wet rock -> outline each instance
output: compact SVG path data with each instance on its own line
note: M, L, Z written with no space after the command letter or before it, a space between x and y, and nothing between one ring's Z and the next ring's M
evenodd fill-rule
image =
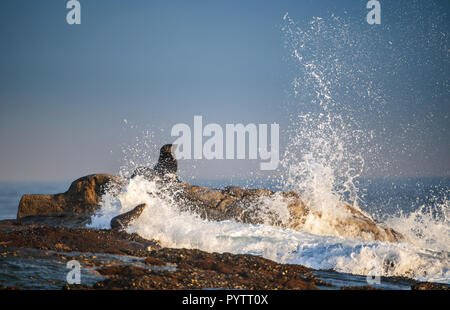
M309 216L319 219L324 215L319 211L311 211L299 194L294 192L278 192L261 189L249 189L237 187L227 187L223 189L214 189L182 183L182 190L176 191L182 209L196 212L203 218L216 221L233 220L245 223L258 224L264 224L299 230L305 230L305 224ZM369 240L398 241L405 240L401 234L388 227L376 222L358 208L342 202L339 207L347 214L341 217L334 217L327 222L331 230L341 236L365 239ZM269 209L265 208L265 204L276 203L285 203L289 212L289 219L280 219L279 214Z
M442 284L433 283L427 282L423 282L421 283L415 284L411 286L411 289L414 290L450 290L450 288L448 285Z
M66 290L74 290L72 291L81 290L92 290L92 287L86 285L78 284L67 284L61 289Z
M85 214L80 214L65 212L67 213L63 213L49 214L21 217L17 222L23 225L36 225L53 226L76 227L80 228L84 227L91 222L91 215Z
M129 234L119 231L82 228L57 227L51 226L24 225L17 221L0 221L0 239L6 248L33 248L45 250L50 250L62 252L79 252L104 253L139 256L146 256L149 249L157 249L160 247L158 243L154 241L144 239L136 234Z
M67 290L106 289L194 289L217 288L254 289L317 289L316 284L322 282L315 278L310 269L299 265L283 265L257 256L211 253L193 249L176 249L160 248L156 242L144 239L135 234L129 234L124 231L30 225L26 225L14 220L0 221L0 239L2 243L0 254L12 258L17 257L43 259L78 260L84 268L92 268L103 280L93 285L62 285L61 288ZM108 253L107 259L100 257ZM149 245L152 249L148 252Z
M355 286L341 287L341 290L378 290L380 289L367 285L363 286Z
M0 220L0 260L33 259L46 259L62 261L63 267L68 260L77 259L84 268L91 269L98 277L91 284L75 285L60 284L62 289L201 289L212 288L245 289L317 289L317 287L332 286L315 277L312 269L299 265L280 264L264 258L250 255L238 255L227 253L210 253L193 249L177 249L161 248L157 242L145 239L135 234L129 234L123 231L37 225L30 223L26 224L18 220ZM410 288L423 290L440 289L448 289L447 285L432 283L417 283ZM0 283L0 289L26 288L12 283ZM365 287L344 287L341 289L374 289L366 285Z
M15 286L1 286L0 284L0 290L19 290L19 288Z
M311 290L318 289L315 285L316 279L308 268L298 265L283 265L263 258L250 255L234 255L227 253L220 254L216 253L209 253L198 250L180 249L169 249L166 248L150 252L145 262L150 265L172 265L177 267L173 270L167 270L163 268L154 269L128 265L107 267L100 269L99 273L109 278L93 286L97 289L112 289L116 288L135 289L194 289L217 288L240 289L307 289Z

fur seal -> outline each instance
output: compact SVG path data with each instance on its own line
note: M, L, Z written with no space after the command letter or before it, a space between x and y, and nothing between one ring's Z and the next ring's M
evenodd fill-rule
M178 166L177 161L173 153L172 152L176 149L176 145L170 144L165 144L160 150L160 155L158 161L158 162L154 168L154 171L159 175L163 175L171 173L172 174L176 174Z
M130 222L138 218L146 207L146 204L140 204L130 211L119 215L113 218L110 222L111 229L116 230L124 230L129 226Z
M139 167L132 173L131 179L139 175L145 178L150 180L154 178L155 176L162 177L169 174L176 175L178 164L174 154L172 152L176 149L176 145L171 144L167 144L161 147L160 152L159 158L157 163L153 169L146 167Z

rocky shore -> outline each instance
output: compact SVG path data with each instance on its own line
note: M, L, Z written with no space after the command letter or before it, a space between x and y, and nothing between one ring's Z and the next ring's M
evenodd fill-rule
M87 176L74 181L66 193L54 195L24 195L20 202L16 219L0 221L0 261L7 271L10 266L24 263L27 258L47 260L49 273L53 272L57 279L49 281L43 288L84 289L206 289L210 288L243 289L313 289L333 288L332 284L319 279L314 274L314 270L298 265L279 264L264 258L250 255L236 255L228 253L212 253L191 249L176 249L162 248L157 241L145 239L136 234L132 234L116 229L97 229L85 228L91 217L99 208L99 203L105 191L119 188L125 181L115 176L102 174ZM215 220L231 219L248 223L258 223L259 219L251 214L246 208L250 203L255 204L262 197L277 197L287 202L293 219L287 226L294 229L300 227L305 216L310 212L298 194L236 187L231 187L220 190L178 183L177 199L182 200L187 208L194 209L202 216ZM374 239L389 240L399 240L403 237L391 229L378 225L356 208L345 205L353 216L354 226L366 230ZM90 282L70 285L65 283L65 263L73 259L78 260L89 273ZM0 280L0 288L28 288L11 276L10 280ZM411 289L446 289L443 285L415 282ZM272 225L286 225L273 219ZM51 264L55 264L61 268L55 271ZM373 289L367 286L361 286L362 289ZM352 287L335 287L352 289Z
M239 255L211 253L197 250L161 248L157 242L141 238L137 235L115 230L104 230L58 226L38 225L18 220L5 220L0 222L0 257L4 259L10 257L25 257L30 254L21 250L28 249L40 250L32 255L36 257L57 258L64 260L77 259L86 267L95 267L95 273L106 278L91 286L81 285L65 285L64 289L194 289L211 288L256 289L317 289L316 285L327 285L315 278L308 268L297 265L282 265L263 258L250 255ZM97 259L101 254L112 254L126 257L141 258L137 264L118 259L111 259L107 261Z

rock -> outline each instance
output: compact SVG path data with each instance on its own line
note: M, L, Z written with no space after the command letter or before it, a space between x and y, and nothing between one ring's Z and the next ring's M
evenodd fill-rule
M29 216L23 217L18 220L19 223L25 225L33 225L56 226L62 226L67 227L82 228L91 222L91 215L87 214L79 214L66 212L64 213L59 213L39 215Z
M364 286L351 286L341 287L341 290L381 290L379 289L374 287L368 286L370 285L366 285Z
M300 265L280 264L258 256L226 253L209 253L194 249L177 249L161 248L157 242L145 239L137 235L115 230L43 226L30 223L26 224L19 220L2 220L0 224L0 259L7 266L12 262L15 267L18 260L23 261L25 266L31 260L40 266L55 266L55 261L62 269L69 260L77 260L95 276L94 282L85 282L81 285L70 285L65 283L60 271L56 270L52 278L33 279L43 288L50 283L60 283L63 289L197 289L251 289L264 290L281 289L310 290L328 288L355 290L370 290L375 288L366 285L361 287L343 286L334 286L315 277L314 270ZM0 289L28 288L34 271L27 272L23 267L19 276L2 278ZM448 285L427 282L413 284L411 289L428 290L448 290Z
M20 201L17 215L17 219L29 216L39 215L60 214L58 213L86 214L91 215L99 209L99 203L103 194L108 187L120 185L124 181L115 176L106 174L93 174L78 179L72 183L67 192L61 194L51 195L23 195Z
M450 290L450 288L448 285L435 283L426 282L423 282L412 285L411 288L413 290Z
M184 183L181 191L177 191L177 198L183 210L191 210L210 220L218 221L229 220L233 220L245 223L257 224L265 222L262 218L258 216L258 205L261 199L265 197L272 197L276 193L268 190L252 189L248 189L237 187L227 187L223 189L215 189L199 186L194 186ZM273 220L265 223L271 225L277 225L275 217Z
M215 221L232 220L245 223L271 225L303 231L308 231L309 222L323 219L327 230L319 233L326 235L332 234L344 237L359 238L367 240L401 241L405 238L399 233L388 227L376 222L358 208L341 202L340 207L345 216L330 216L319 211L311 210L298 193L292 192L278 192L262 189L250 189L238 187L227 187L223 189L215 189L178 182L168 182L161 182L162 192L171 192L182 210L188 210L199 214L202 218ZM74 181L66 193L53 195L24 195L20 203L17 218L22 219L27 216L46 215L63 217L60 214L72 214L93 215L99 208L99 203L106 188L117 188L125 181L115 176L104 174L86 176ZM143 207L139 206L129 213L119 216L112 222L113 228L122 229L143 212ZM285 203L289 213L287 217L282 218L273 210L266 206L272 203ZM83 222L80 217L77 222Z
M6 221L0 221L0 238L7 248L32 248L44 250L49 250L61 252L73 252L71 251L81 252L119 254L123 255L144 256L148 254L148 248L156 249L160 248L159 244L155 241L145 239L135 234L129 234L122 232L111 230L106 230L82 228L59 227L49 226L25 225L16 220L8 220Z
M100 269L98 273L109 278L93 286L97 289L111 289L115 288L130 289L209 289L213 288L230 289L303 289L313 290L317 289L315 284L321 282L315 278L310 269L300 265L283 265L260 257L249 255L235 255L228 253L209 253L198 250L188 249L172 249L164 248L149 253L144 263L150 267L140 266L132 266L126 265L105 267Z
M181 191L176 191L182 209L196 212L203 218L216 221L233 220L245 223L258 224L264 224L304 231L307 218L312 216L319 220L323 215L320 211L311 211L298 193L292 192L277 192L261 189L249 189L237 187L227 187L223 189L214 189L198 186L192 186L183 182ZM341 236L345 237L360 238L368 240L380 240L393 242L405 240L401 234L388 227L376 222L357 208L343 202L340 206L347 214L342 217L334 217L327 222L329 229ZM289 219L280 219L278 214L264 207L264 203L281 202L286 204L289 212ZM264 198L270 200L264 202Z
M137 235L115 230L108 230L46 226L39 226L32 224L24 224L17 220L0 220L0 257L3 262L10 260L15 263L17 259L35 259L38 264L48 259L47 265L58 261L63 267L67 261L75 259L85 268L93 269L101 278L96 284L88 285L84 282L80 285L62 284L63 289L179 289L231 288L238 289L317 289L316 284L323 285L321 281L315 278L310 268L299 265L284 265L260 257L249 255L235 255L228 253L210 253L193 249L175 249L161 248L157 242L145 239ZM0 289L7 289L13 282L18 284L20 288L25 288L29 281L26 276L18 282L16 278L10 283L1 283ZM60 281L61 274L57 273L54 281Z

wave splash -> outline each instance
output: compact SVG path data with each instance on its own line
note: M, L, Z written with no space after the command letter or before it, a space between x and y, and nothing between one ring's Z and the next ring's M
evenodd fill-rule
M114 216L129 211L138 204L146 203L147 207L138 219L128 228L128 232L135 232L146 238L158 240L164 247L187 248L194 248L212 252L224 252L259 255L278 262L300 264L317 269L332 269L339 272L364 275L375 273L384 276L404 276L420 280L434 281L446 283L450 283L450 272L448 264L448 252L428 249L406 242L397 243L372 241L334 236L322 236L304 232L261 224L257 225L245 224L232 221L217 222L205 220L193 212L181 211L170 194L161 190L156 183L137 177L124 186L119 194L104 194L101 211L93 217L91 227L109 228L109 222ZM276 210L281 208L278 204Z
M441 212L428 212L426 206L410 214L401 214L389 217L383 222L407 236L408 242L383 242L351 238L339 231L331 229L331 224L347 219L349 215L341 201L348 201L356 208L363 197L359 194L357 179L363 171L367 153L377 153L378 147L373 141L373 131L364 127L364 115L372 116L385 102L381 93L370 73L370 60L365 52L346 54L350 45L357 44L357 39L350 36L346 22L334 16L328 21L315 17L304 31L298 27L286 14L283 19L283 32L298 74L292 84L295 101L302 111L292 118L289 131L289 147L282 162L285 173L281 180L284 190L292 190L299 193L312 211L303 225L301 231L267 225L264 217L275 214L281 222L290 220L287 205L276 199L266 199L258 205L258 215L264 224L252 225L229 221L216 222L203 219L196 213L183 210L170 192L159 187L156 183L138 177L129 181L119 193L108 193L104 196L100 212L92 217L92 227L109 228L109 222L114 216L129 211L137 205L144 203L148 206L127 230L147 238L158 240L164 247L195 248L211 252L226 252L258 255L283 263L294 263L317 269L332 269L339 272L364 275L403 276L425 281L450 283L449 250L449 199L437 207ZM352 96L357 98L357 105L350 104ZM322 48L327 41L328 50Z

